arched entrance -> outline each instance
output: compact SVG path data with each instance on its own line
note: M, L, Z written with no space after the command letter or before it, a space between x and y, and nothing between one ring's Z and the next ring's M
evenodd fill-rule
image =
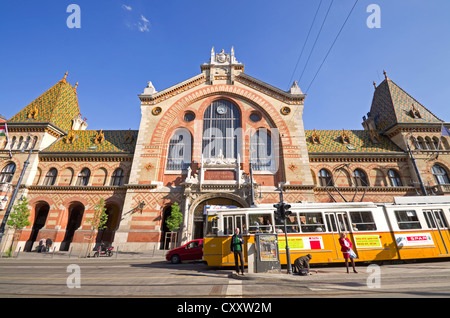
M46 202L38 202L35 207L35 218L33 223L32 230L30 236L25 245L24 251L30 252L32 250L33 244L36 240L38 236L39 232L45 225L49 211L50 207L48 203Z
M70 204L68 211L69 211L68 220L66 231L65 235L60 247L60 251L68 251L73 238L75 232L81 225L82 219L84 212L85 208L83 204L78 202Z
M105 213L109 216L106 223L106 228L102 230L99 230L96 239L96 243L100 243L103 241L106 246L111 245L114 240L115 231L116 231L119 225L121 211L119 206L113 203L106 203L106 209Z
M170 239L166 238L166 233L170 232L169 231L169 229L166 223L167 218L171 215L171 205L164 207L162 215L161 234L160 245L160 249L164 249L167 246L169 246Z
M196 239L203 238L204 236L205 216L204 212L207 205L214 206L214 205L221 206L234 206L240 208L244 207L243 202L235 200L231 198L221 197L212 197L202 201L194 207L194 210L192 216L193 220L192 221L192 239Z

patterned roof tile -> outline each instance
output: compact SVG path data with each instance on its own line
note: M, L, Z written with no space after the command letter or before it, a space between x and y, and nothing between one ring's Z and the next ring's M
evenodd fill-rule
M371 132L364 130L344 130L349 139L349 143L343 143L341 139L343 131L341 130L305 130L305 135L309 154L310 153L377 153L404 152L386 137L384 136L378 136L378 142L373 142L371 136ZM313 134L315 134L319 137L320 143L314 143L312 139Z
M80 113L76 91L64 78L52 87L10 119L7 122L28 123L39 123L46 122L53 124L65 131L68 131L72 126L72 119ZM30 112L34 112L34 116L30 116Z
M72 143L67 143L67 136L60 139L41 152L44 153L75 153L79 152L88 153L134 153L138 131L136 130L110 130L102 131L104 137L101 143L96 143L95 140L98 135L101 131L97 130L74 130L69 133L74 133L75 137Z

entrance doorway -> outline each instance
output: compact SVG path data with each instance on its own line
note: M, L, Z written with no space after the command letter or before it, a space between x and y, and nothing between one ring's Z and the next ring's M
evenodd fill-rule
M234 200L228 198L216 197L218 198L213 198L205 200L198 204L194 211L193 218L193 224L192 239L200 239L204 237L205 216L204 212L205 206L209 205L228 206L234 206L238 208L243 208L242 204Z
M99 230L96 239L96 243L99 244L103 241L106 246L110 246L114 240L115 232L119 226L120 216L120 207L115 204L111 203L105 205L106 209L105 213L108 215L107 221L105 225L107 227L103 230ZM98 246L96 244L96 249Z
M46 221L49 211L50 207L48 203L46 202L40 202L36 204L35 209L35 218L30 236L25 245L24 251L31 252L33 245L33 244L36 240L38 236L39 231L45 226Z
M61 244L60 249L62 251L68 251L74 235L75 231L80 227L85 208L83 204L78 202L70 205L69 208L69 212L68 221L65 234L64 239Z

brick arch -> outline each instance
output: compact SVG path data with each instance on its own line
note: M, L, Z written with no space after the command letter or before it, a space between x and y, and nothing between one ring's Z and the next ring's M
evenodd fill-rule
M225 98L228 97L237 97L246 101L253 105L266 115L268 119L272 120L274 127L278 128L281 136L289 137L289 130L279 111L270 103L259 95L252 92L244 88L238 87L231 85L213 85L215 86L206 87L196 90L186 96L179 99L170 107L165 111L158 123L151 139L151 144L163 144L167 134L167 132L173 121L178 117L179 113L188 107L193 103L199 100L219 95Z

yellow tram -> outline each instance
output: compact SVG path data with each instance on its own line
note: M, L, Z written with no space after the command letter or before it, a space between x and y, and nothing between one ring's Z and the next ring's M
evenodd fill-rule
M450 236L448 222L450 218L450 197L412 197L408 198L396 198L393 204L382 204L362 202L358 203L299 203L291 204L292 213L287 220L287 233L291 262L298 257L308 254L313 255L311 263L330 263L343 262L344 260L338 240L341 232L345 232L353 244L353 248L358 257L357 261L373 261L396 260L450 257ZM236 227L240 228L246 245L255 243L255 233L278 233L279 256L281 264L286 264L286 258L284 225L274 217L274 209L272 204L265 204L257 207L247 208L210 209L206 211L206 217L203 259L211 266L227 266L234 265L234 256L230 249L230 240ZM247 248L244 248L244 255L247 263Z

